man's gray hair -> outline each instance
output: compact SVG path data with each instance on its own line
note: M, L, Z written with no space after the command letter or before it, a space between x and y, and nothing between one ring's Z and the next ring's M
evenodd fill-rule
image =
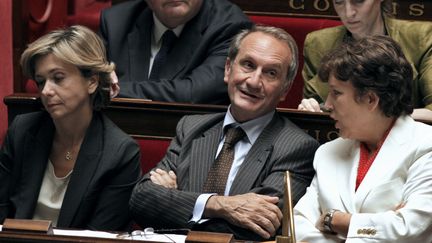
M233 39L230 46L228 56L232 61L235 60L240 48L242 40L248 35L255 32L260 32L271 36L286 43L289 47L292 57L291 63L288 68L286 79L286 86L290 87L296 75L298 67L298 50L297 45L293 37L284 30L280 28L269 26L257 25L249 29L243 30L236 35Z

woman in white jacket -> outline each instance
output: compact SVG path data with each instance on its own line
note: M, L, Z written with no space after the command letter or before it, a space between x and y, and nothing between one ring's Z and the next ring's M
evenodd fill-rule
M341 137L320 147L315 154L314 165L316 175L306 193L294 208L297 238L311 243L321 242L432 242L432 127L413 120L410 116L413 110L411 95L412 69L398 44L389 37L381 36L371 36L349 43L333 51L324 58L319 74L321 80L328 82L330 91L324 107L329 110Z

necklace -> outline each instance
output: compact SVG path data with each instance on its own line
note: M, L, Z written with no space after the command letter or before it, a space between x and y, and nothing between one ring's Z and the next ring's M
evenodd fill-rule
M69 151L67 151L65 155L65 159L69 161L72 159L72 153Z

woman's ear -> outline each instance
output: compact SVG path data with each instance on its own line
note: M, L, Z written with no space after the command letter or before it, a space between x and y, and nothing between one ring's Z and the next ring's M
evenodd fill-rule
M96 90L99 85L99 76L97 75L92 75L88 80L88 92L89 94L93 94Z
M371 110L379 109L379 97L375 92L369 91L366 96L366 101Z

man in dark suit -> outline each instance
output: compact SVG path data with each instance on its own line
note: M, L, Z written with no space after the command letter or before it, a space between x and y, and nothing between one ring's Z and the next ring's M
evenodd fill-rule
M252 25L249 20L237 6L226 0L186 0L182 1L162 0L135 0L119 4L102 12L101 16L100 31L106 45L108 58L116 64L116 73L119 79L120 91L119 97L143 98L159 101L194 103L228 104L226 85L222 82L224 65L230 41L234 35L244 28L248 28ZM176 37L168 38L172 40L168 46L164 47L164 33L169 30L173 31ZM163 49L167 49L163 63L159 63L158 55ZM157 67L157 74L153 73Z
M319 143L284 117L277 115L276 108L278 102L284 99L294 79L297 69L298 52L294 39L283 30L273 27L256 26L251 30L244 30L235 37L231 45L225 67L224 80L227 84L231 103L226 113L188 116L182 118L177 127L177 134L170 145L166 155L154 170L144 176L134 189L130 203L130 207L135 221L144 227L148 226L166 228L190 227L194 230L216 231L233 233L237 239L260 240L270 238L275 235L281 224L283 200L284 173L287 169L291 172L294 204L303 195L314 174L312 163L314 153ZM214 183L213 170L224 150L224 142L229 136L223 132L232 127L240 127L246 135L234 145L234 157L226 179L220 180L223 174L218 174L217 183L223 183L224 187L221 192L206 189L208 184Z

